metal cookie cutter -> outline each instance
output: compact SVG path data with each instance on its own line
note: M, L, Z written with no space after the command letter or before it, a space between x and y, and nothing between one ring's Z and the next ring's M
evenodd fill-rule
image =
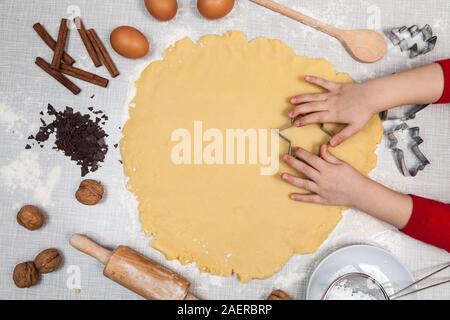
M405 176L415 177L419 171L423 171L430 162L426 157L421 151L419 147L423 142L423 140L420 136L420 131L419 127L415 127L411 128L404 122L397 126L391 131L387 133L387 137L389 142L389 148L393 151L394 157L395 162L401 173ZM398 148L398 140L395 134L400 131L404 131L407 130L410 136L412 143L410 149L417 159L418 160L418 164L414 166L410 167L407 166L405 158L404 151Z
M290 123L289 123L282 127L277 129L278 131L279 137L288 143L288 154L291 156L293 156L292 151L292 141L283 134L283 132L293 127L295 122L299 117L296 118L292 119L291 119ZM324 124L321 124L320 127L321 130L329 136L333 136L333 133L326 129Z
M391 120L399 120L403 122L404 122L415 119L417 114L429 106L429 104L425 104L423 105L418 105L413 107L403 116L399 118L398 117L394 118L389 118L389 111L387 110L381 113L380 116L382 121Z
M435 48L437 41L437 37L433 35L433 31L430 25L426 24L421 30L417 25L410 26L409 28L405 26L398 28L392 29L388 36L393 44L400 47L401 51L409 51L411 59L415 58L420 55L423 55L431 51Z
M277 129L279 137L288 143L288 155L292 156L292 141L289 139L284 135L283 136L283 132L293 127L294 125L295 119L292 119L289 124L286 124L286 125L282 127Z

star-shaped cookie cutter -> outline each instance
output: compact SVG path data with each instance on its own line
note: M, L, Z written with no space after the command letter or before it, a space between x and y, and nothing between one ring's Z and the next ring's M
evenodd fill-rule
M293 156L292 151L293 142L283 134L283 132L293 127L295 122L300 116L299 117L291 119L290 123L289 123L282 127L277 129L279 137L286 142L287 142L288 146L288 155ZM326 129L324 124L320 124L320 129L329 136L331 137L334 135L330 131Z

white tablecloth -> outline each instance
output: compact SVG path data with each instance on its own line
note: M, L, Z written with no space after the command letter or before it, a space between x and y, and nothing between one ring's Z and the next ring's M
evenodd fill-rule
M231 29L241 30L251 38L262 36L281 39L302 55L328 58L339 70L349 72L357 81L427 63L450 56L450 2L442 0L419 1L403 0L335 0L325 1L303 0L284 0L280 2L308 13L336 26L350 28L380 26L386 30L400 25L430 24L439 38L436 50L425 56L412 60L391 46L387 57L381 62L370 65L360 64L351 59L338 43L326 36L244 0L239 0L232 14L219 21L207 21L198 14L194 0L178 0L180 8L177 18L167 23L156 22L147 12L142 1L32 0L26 1L0 0L0 248L0 299L134 299L139 297L102 276L102 267L90 257L78 253L67 244L72 233L86 233L101 243L112 248L119 244L125 244L178 271L192 281L192 291L200 297L210 299L238 299L263 298L273 289L283 289L298 299L304 298L308 276L319 259L332 249L350 243L372 243L391 251L417 276L450 259L448 253L418 242L361 213L350 210L317 254L293 257L280 272L266 280L241 284L234 278L224 278L199 272L194 265L183 267L176 262L166 262L160 253L148 247L149 240L141 233L134 198L125 189L119 151L112 147L121 137L120 129L127 117L127 106L133 86L133 80L144 65L160 57L162 50L185 35L195 39L202 35L213 33L220 34ZM152 54L138 63L111 53L121 72L106 90L79 82L84 91L78 96L72 95L34 65L35 56L50 58L52 54L32 30L34 22L41 22L55 38L61 17L73 17L80 13L87 26L93 26L105 42L113 28L119 25L133 25L143 31L152 40ZM107 188L107 198L98 206L87 208L75 202L74 193L80 181L79 168L61 154L52 150L50 142L42 149L24 150L27 135L35 133L39 123L39 113L48 103L60 110L67 105L86 113L90 106L104 110L109 116L107 127L110 149L103 168L89 177L101 180ZM379 147L379 163L372 177L398 190L450 202L450 140L450 106L434 106L419 115L415 123L420 125L425 143L422 149L433 163L416 178L404 178L398 172L384 143ZM58 247L64 254L64 266L57 272L43 276L39 285L29 289L16 289L11 278L13 268L17 263L31 259L41 250L48 247ZM39 204L49 217L46 226L37 232L26 231L14 221L17 209L25 203ZM68 50L78 61L78 66L94 70L76 31L71 31ZM450 284L422 294L422 298L450 298ZM74 290L78 285L73 277L80 272L80 290ZM99 74L108 75L104 69L98 69Z

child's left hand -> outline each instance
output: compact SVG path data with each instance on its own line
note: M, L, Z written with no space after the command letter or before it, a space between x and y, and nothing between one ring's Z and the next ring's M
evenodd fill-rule
M329 205L355 206L358 198L362 196L362 192L367 189L367 178L363 176L353 167L330 154L327 145L322 145L320 151L320 157L300 148L294 148L294 154L299 159L286 155L282 159L290 166L305 175L306 179L296 177L286 173L282 173L282 179L296 187L305 189L313 193L307 194L294 193L290 195L291 200Z
M410 219L412 212L412 197L387 188L380 184L364 176L347 163L335 157L329 153L327 144L320 147L320 157L300 148L294 148L295 158L287 155L282 158L290 166L303 174L307 178L299 178L286 173L282 173L282 179L296 187L305 189L311 192L310 194L294 193L290 195L291 200L328 205L353 207L367 213L400 229L404 228Z

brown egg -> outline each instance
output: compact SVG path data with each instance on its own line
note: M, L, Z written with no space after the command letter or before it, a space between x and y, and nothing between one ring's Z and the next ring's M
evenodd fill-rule
M144 0L145 5L150 14L157 19L161 21L165 21L170 20L177 14L178 7L177 0Z
M235 0L198 0L197 5L199 12L205 17L209 19L217 19L221 18L225 16L234 8Z
M149 42L143 33L137 29L133 27L129 26L120 26L115 29L111 32L110 39L111 45L116 52L121 55L125 57L135 59L143 57L148 53L149 49Z

